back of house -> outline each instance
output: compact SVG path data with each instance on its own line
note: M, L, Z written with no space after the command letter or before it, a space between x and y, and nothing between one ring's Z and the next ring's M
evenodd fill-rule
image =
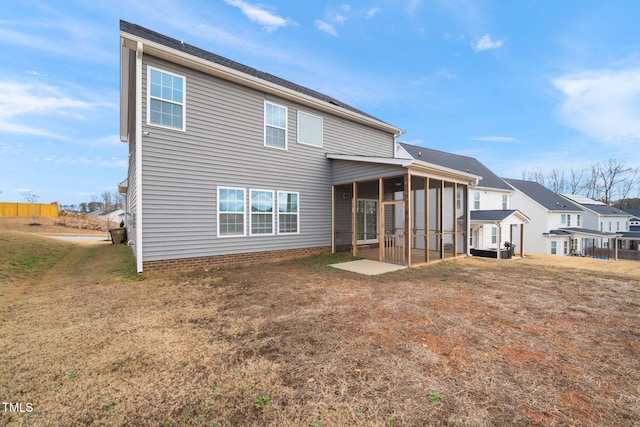
M137 261L138 271L159 271L288 258L332 250L332 164L326 153L394 158L395 138L403 131L333 98L130 23L121 21L121 140L128 143L129 157L128 177L119 187L126 192L126 219L129 241Z

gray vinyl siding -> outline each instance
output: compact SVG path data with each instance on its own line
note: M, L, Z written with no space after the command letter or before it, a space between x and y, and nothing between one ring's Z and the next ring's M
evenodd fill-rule
M332 160L333 185L344 184L356 181L363 181L377 179L380 177L389 177L398 176L406 174L406 169L400 166L394 165L376 164L363 162L340 160Z
M393 135L332 116L241 86L146 56L143 62L143 184L143 240L145 261L286 249L331 246L331 162L324 157L327 151L393 157ZM247 208L250 189L299 192L299 235L249 236L249 211L245 208L247 236L217 238L217 187L243 188L247 190ZM186 77L186 132L146 125L146 85L148 65ZM288 108L287 150L264 147L264 99ZM324 146L320 148L297 143L296 122L298 109L324 118Z

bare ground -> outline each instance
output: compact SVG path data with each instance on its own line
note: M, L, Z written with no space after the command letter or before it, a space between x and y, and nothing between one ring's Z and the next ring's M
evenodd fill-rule
M22 425L373 426L467 425L640 426L640 278L638 262L538 256L508 261L469 258L373 277L364 277L326 267L338 257L317 257L271 264L137 278L127 246L104 244L81 246L14 231L0 230L0 298L0 397L5 402L32 403L33 412L0 413L0 424Z

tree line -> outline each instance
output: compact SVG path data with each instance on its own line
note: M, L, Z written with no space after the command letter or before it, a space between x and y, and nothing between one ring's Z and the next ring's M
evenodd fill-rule
M59 210L65 210L80 213L88 213L100 210L112 211L124 207L124 195L115 191L111 192L105 191L99 196L92 196L91 201L89 202L84 202L77 204L59 205Z
M605 161L596 162L587 167L579 168L570 167L568 168L556 167L545 173L539 169L530 171L522 170L522 180L535 181L557 193L582 195L594 200L623 209L636 208L640 207L640 167L628 165L626 161L612 158Z

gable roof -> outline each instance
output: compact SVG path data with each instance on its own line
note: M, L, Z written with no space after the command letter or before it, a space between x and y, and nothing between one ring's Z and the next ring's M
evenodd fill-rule
M471 157L454 154L400 142L401 147L412 157L417 160L420 160L459 171L474 174L482 177L478 184L481 187L512 191L511 187L489 169L476 159Z
M585 204L581 205L588 209L600 215L611 216L611 215L622 216L631 216L631 214L625 212L612 206L604 204Z
M625 212L631 215L635 218L636 218L640 219L640 209L626 209Z
M583 212L582 208L558 194L553 192L537 182L503 178L505 181L514 188L520 191L546 209L550 211L558 211Z
M470 211L470 220L473 222L500 222L515 214L519 217L525 222L529 221L528 217L517 210L474 210Z
M133 50L137 49L134 42L141 39L152 42L157 46L175 54L185 54L203 60L207 63L249 76L265 83L265 88L260 89L278 87L285 91L298 93L308 99L312 99L324 105L324 107L336 113L340 111L353 113L359 116L378 123L398 135L405 132L383 121L360 110L329 96L270 74L239 63L232 60L191 45L129 22L121 20L120 25L121 36L128 35L134 36L129 45L123 42L123 45ZM146 45L143 52L148 53ZM156 53L152 47L151 52ZM282 96L287 94L277 93Z

